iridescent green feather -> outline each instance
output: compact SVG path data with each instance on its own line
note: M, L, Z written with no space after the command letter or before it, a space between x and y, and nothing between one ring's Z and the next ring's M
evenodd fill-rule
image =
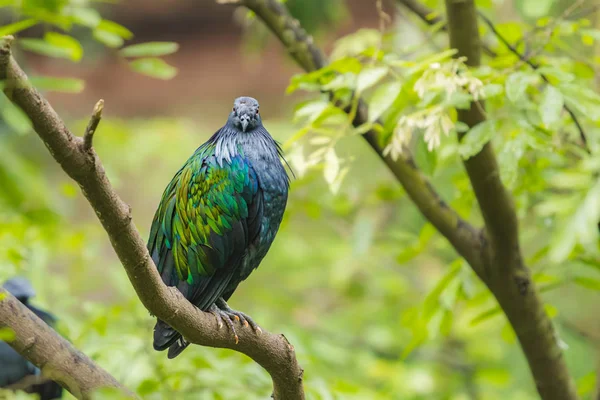
M217 269L224 266L227 249L224 248L224 241L214 242L215 234L221 236L230 234L235 224L248 216L248 205L253 196L249 175L249 165L240 155L233 157L230 162L224 162L220 166L214 155L214 146L203 146L190 158L169 184L163 195L151 229L150 242L159 253L157 267L161 273L167 260L159 255L167 249L171 250L178 279L194 285L201 276L212 276ZM214 261L215 256L218 261L216 266Z

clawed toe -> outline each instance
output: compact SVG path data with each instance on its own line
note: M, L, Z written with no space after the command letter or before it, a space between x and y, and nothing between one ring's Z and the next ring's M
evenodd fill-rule
M215 304L216 306L221 312L238 321L245 327L251 327L257 333L262 333L261 328L255 323L251 317L242 312L231 309L225 301L221 297Z
M208 311L213 314L217 319L219 329L223 328L223 321L234 335L235 343L238 344L239 340L238 336L236 331L230 314L222 310L215 305L213 305Z

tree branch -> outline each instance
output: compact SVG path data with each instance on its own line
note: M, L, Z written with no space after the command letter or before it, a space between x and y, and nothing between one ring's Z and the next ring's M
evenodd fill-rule
M83 147L84 151L88 151L92 148L93 136L101 119L103 109L104 105L104 100L100 99L95 106L90 120L86 129L84 133L83 140Z
M400 4L412 12L424 22L429 25L443 24L441 28L443 31L447 31L447 25L442 17L439 16L438 13L428 7L417 0L396 0L398 4ZM498 54L487 45L483 44L483 49L488 55L495 58Z
M122 201L109 182L99 158L92 147L85 151L83 139L72 134L50 105L28 81L26 76L11 55L11 37L4 37L0 43L0 79L6 80L4 90L8 98L28 115L36 132L65 172L78 183L103 226L140 300L152 314L166 322L183 335L189 342L206 346L233 349L249 356L269 372L273 381L273 395L275 399L304 399L302 380L303 372L296 360L294 348L283 335L275 335L264 331L259 335L241 325L238 329L239 344L235 344L233 336L227 329L219 329L215 316L201 311L186 300L176 289L164 285L132 220L130 207ZM34 346L26 355L39 363L39 348ZM69 362L76 363L77 357ZM77 381L82 386L85 381ZM73 379L83 378L79 375Z
M491 144L488 142L478 154L463 162L465 166L483 216L487 233L490 240L490 257L486 263L486 272L482 278L496 298L513 327L529 363L538 391L543 399L576 399L577 395L572 381L568 373L553 326L545 312L535 286L531 284L529 272L523 262L518 237L518 221L512 199L501 182L498 166ZM459 50L455 57L466 57L468 66L479 66L481 47L477 23L477 12L473 0L446 0L446 5L450 42L451 47ZM457 119L471 127L485 121L482 103L472 103L469 110L459 110Z
M380 138L376 132L371 130L362 136L385 163L404 188L411 199L423 214L436 228L440 233L446 237L460 255L466 259L478 273L483 271L483 267L480 250L482 243L479 231L462 218L446 203L440 197L427 178L418 168L408 150L404 151L395 162L390 156L384 156ZM290 14L284 5L276 0L236 0L235 5L243 5L255 13L280 40L291 55L305 71L309 72L324 67L326 63L326 59L320 49L314 44L313 40ZM353 126L360 126L368 121L366 104L359 99L356 115L353 122Z
M418 169L408 151L404 151L397 162L383 155L380 141L376 133L371 130L363 136L401 183L412 200L429 221L445 236L485 282L495 296L516 333L536 382L537 389L544 399L568 400L577 398L574 386L568 374L554 329L545 311L535 287L530 284L529 272L523 264L518 239L518 224L512 200L500 180L498 166L491 145L487 144L480 153L464 162L485 220L486 232L479 232L461 218L441 200L424 175ZM242 4L251 10L272 30L306 72L325 66L325 58L307 34L290 15L283 5L275 0L236 0L237 5ZM452 45L458 49L460 55L468 57L468 65L479 65L481 47L477 26L477 14L472 0L447 0L449 31ZM459 113L459 119L471 127L484 120L482 103ZM357 127L366 121L366 107L360 99L354 123Z
M115 387L120 389L126 394L133 396L131 392L120 384L109 374L57 333L5 289L0 288L0 328L10 328L16 335L15 340L9 343L15 350L41 369L44 376L59 383L77 398L89 399L95 390L105 387Z

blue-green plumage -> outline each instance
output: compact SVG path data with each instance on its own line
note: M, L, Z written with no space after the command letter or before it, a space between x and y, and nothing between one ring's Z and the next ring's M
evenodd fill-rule
M248 97L237 98L225 125L194 153L177 173L166 188L154 218L147 247L166 285L177 287L188 300L202 310L214 312L227 320L228 316L245 316L228 308L226 302L240 283L258 266L270 247L277 232L286 206L289 180L281 161L281 149L262 125L256 100ZM187 345L178 333L159 319L154 331L154 347L158 350L169 348L169 358L178 355ZM232 329L231 321L226 321Z

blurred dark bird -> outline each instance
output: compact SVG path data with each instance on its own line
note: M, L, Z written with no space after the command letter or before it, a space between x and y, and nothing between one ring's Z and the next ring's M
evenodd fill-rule
M41 400L48 400L62 398L63 389L58 383L48 380L44 381L38 368L20 355L5 342L0 341L0 387L18 389L31 393L39 394ZM29 299L35 296L35 291L27 279L20 277L16 277L5 282L3 287L20 301L45 322L50 326L54 326L56 322L55 317L49 313L31 305Z
M259 264L270 248L282 220L288 197L289 178L282 164L282 149L262 125L258 101L249 97L239 97L235 102L226 124L195 152L175 175L165 190L153 220L147 247L166 285L175 286L195 306L216 316L221 327L224 321L238 342L233 321L239 321L245 326L251 326L256 332L261 330L247 314L230 309L226 302L237 288ZM180 334L163 321L158 320L154 329L154 348L161 351L169 348L168 357L173 358L180 354L189 344Z

